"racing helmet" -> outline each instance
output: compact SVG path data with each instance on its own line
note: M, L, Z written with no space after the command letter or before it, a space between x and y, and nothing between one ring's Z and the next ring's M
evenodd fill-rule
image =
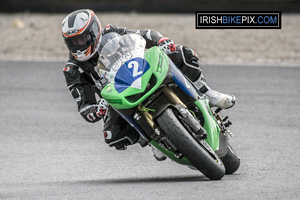
M62 35L66 45L72 55L79 61L85 61L91 58L97 51L100 45L101 39L101 26L100 22L98 18L92 10L86 9L82 9L73 12L66 16L62 22Z

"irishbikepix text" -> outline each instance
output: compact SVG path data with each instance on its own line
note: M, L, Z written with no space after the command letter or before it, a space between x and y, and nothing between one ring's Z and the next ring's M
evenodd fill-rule
M281 12L260 12L262 13L254 12L196 12L196 29L215 28L247 28L280 29L281 27Z

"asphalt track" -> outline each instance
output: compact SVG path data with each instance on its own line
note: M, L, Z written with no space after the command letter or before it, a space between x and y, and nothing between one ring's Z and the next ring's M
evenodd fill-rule
M229 115L233 125L231 129L236 135L230 141L242 160L240 168L235 174L226 176L220 181L210 181L201 174L188 168L174 163L169 160L158 162L152 156L150 148L142 148L138 145L132 146L125 151L117 151L107 146L103 141L101 123L92 124L86 123L77 112L76 106L66 86L62 71L64 63L52 62L10 62L0 61L0 199L187 199L299 199L300 191L300 161L299 157L300 141L300 68L212 66L203 67L206 78L212 87L224 92L235 94L237 98L237 103L235 107L223 113Z

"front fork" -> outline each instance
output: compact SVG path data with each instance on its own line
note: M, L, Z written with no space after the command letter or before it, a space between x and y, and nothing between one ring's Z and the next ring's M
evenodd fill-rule
M150 144L159 150L163 153L168 157L178 163L191 166L193 165L185 158L176 154L176 147L172 147L172 143L165 137L161 133L159 128L154 122L153 116L149 112L153 111L153 110L145 108L141 103L138 107L139 112L142 116L147 122L147 123L152 129L153 135L149 138L151 139ZM193 132L194 136L195 137L201 140L206 138L207 134L204 128L200 124L198 120L190 113L187 107L169 87L163 85L162 92L166 95L170 102L164 109L160 109L162 113L167 107L171 107L175 110L180 113L181 120L187 125L186 128L190 128L189 132ZM159 144L162 140L166 145L167 149ZM155 119L161 113L155 113ZM155 137L158 139L160 140L156 140Z
M196 134L200 134L203 136L201 137L206 136L206 131L203 129L198 120L196 120L188 110L186 106L171 89L166 86L165 85L162 89L162 91L168 98L172 104L170 106L174 107L178 111L179 111L183 118L186 122L192 129ZM158 132L157 127L156 129L155 124L153 121L153 116L148 112L149 111L142 108L144 107L140 104L138 107L139 110L148 123L152 128L155 132ZM158 116L157 114L156 117Z

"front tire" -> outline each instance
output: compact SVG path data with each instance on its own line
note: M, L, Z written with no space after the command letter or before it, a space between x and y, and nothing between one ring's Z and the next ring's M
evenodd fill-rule
M225 168L222 162L213 151L213 155L206 149L208 145L204 140L199 143L196 140L184 127L177 118L173 112L171 108L167 108L158 118L157 121L160 127L164 133L171 141L182 154L200 171L207 177L213 180L220 180L224 176L225 172Z

